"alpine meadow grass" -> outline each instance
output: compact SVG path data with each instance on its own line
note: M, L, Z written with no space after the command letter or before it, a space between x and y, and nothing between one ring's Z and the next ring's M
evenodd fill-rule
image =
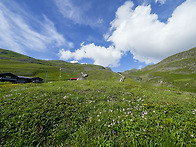
M16 85L7 83L0 85L0 146L168 146L196 146L196 102L196 98L194 94L180 93L174 90L155 87L138 83L133 80L127 80L123 83L116 81L95 81L86 80L82 81L65 81L40 84L20 84Z

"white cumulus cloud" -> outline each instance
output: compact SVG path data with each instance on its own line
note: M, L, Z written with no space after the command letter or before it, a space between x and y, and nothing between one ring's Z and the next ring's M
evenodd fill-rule
M61 49L58 54L60 59L67 60L73 59L76 60L80 60L84 58L89 58L94 60L94 64L113 67L119 66L119 62L123 55L128 52L132 53L134 59L147 64L156 63L165 58L171 55L179 52L184 51L196 46L196 40L195 42L196 34L196 14L196 0L187 0L177 7L173 12L172 16L168 18L167 22L161 22L158 18L158 14L152 13L150 5L139 5L134 8L134 3L130 1L125 2L122 6L118 8L115 19L111 23L111 28L109 29L109 33L105 34L104 36L107 41L111 42L111 46L107 47L102 46L98 46L93 43L85 45L82 43L80 48L72 52L68 50ZM158 1L163 4L166 1L160 0Z
M79 62L74 60L69 62L75 64Z
M151 63L155 63L166 57L171 55L191 48L196 46L196 40L195 42L196 34L196 17L196 0L187 0L175 9L172 15L166 23L162 22L158 20L158 14L151 14L151 5L146 6L142 5L143 6L138 6L133 10L133 2L128 1L118 9L116 13L116 17L111 23L111 34L104 35L108 37L108 41L110 41L114 44L115 50L120 50L118 51L125 52L130 51L134 55L134 59L138 60L147 64Z
M123 54L119 51L113 48L113 46L110 46L107 48L100 46L96 46L93 42L92 44L82 45L81 48L76 50L77 51L72 52L68 50L61 49L58 54L61 60L67 60L71 59L80 60L84 58L89 58L94 60L94 64L98 65L114 67L119 65L119 61L122 55Z

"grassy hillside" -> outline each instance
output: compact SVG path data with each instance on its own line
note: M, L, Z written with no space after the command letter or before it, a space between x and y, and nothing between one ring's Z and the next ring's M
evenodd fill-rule
M191 92L196 92L196 48L194 48L187 51L179 53L169 57L158 63L157 64L148 66L140 70L136 70L126 71L123 74L134 79L144 82L151 83L155 85L161 85L169 87L174 87L180 89L178 90L183 90Z
M18 75L33 76L39 76L43 78L48 70L50 83L37 84L33 83L23 84L0 83L0 146L97 146L141 146L145 147L160 146L166 147L175 146L196 146L196 110L195 106L196 102L196 97L195 93L179 92L178 89L194 92L195 77L195 55L188 56L188 52L184 53L187 55L186 59L179 59L176 57L169 58L158 64L147 67L141 70L133 70L124 72L128 78L123 82L119 82L120 76L109 69L100 66L90 65L71 64L63 61L47 61L34 59L26 56L9 51L4 50L0 50L2 54L0 54L0 72L11 72ZM78 81L71 81L65 80L73 77L79 77L81 71L89 74L88 80ZM62 81L59 81L59 68L62 67ZM186 66L181 63L187 61ZM152 83L162 86L153 86ZM195 53L195 48L190 51ZM189 85L184 85L184 83L189 83Z
M196 127L195 106L196 98L194 95L180 94L168 89L163 89L138 83L133 80L127 80L123 83L116 81L74 81L56 82L40 84L0 85L0 146L89 146L146 146L162 146L166 147L173 146L195 146L196 142Z
M94 65L90 65L72 64L64 61L56 60L47 61L45 60L39 60L14 52L8 50L0 49L0 73L10 72L15 74L17 75L34 77L38 76L44 79L45 79L47 71L48 73L48 81L53 81L60 80L59 78L60 70L59 70L61 66L62 70L62 76L61 80L65 80L76 77L81 77L80 72L83 72L88 74L90 76L86 79L93 80L104 80L119 79L120 77L119 75L113 72L107 68L105 68L101 66Z

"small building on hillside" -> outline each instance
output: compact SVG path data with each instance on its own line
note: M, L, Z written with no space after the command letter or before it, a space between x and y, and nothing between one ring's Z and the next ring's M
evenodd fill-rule
M18 77L17 83L31 83L32 82L32 78L29 77L19 76Z
M69 80L77 80L79 78L72 78Z
M13 83L17 83L18 78L19 77L11 73L3 73L1 74L0 75L0 81L3 82L8 81Z
M83 77L79 78L72 78L69 80L86 80L86 77L88 77L88 74L83 74L85 73L81 72L81 76Z
M0 82L6 82L6 81L14 83L43 83L43 79L39 77L33 77L35 78L20 76L18 76L11 73L4 73L0 74Z
M32 78L32 83L43 83L43 79L39 77L34 77L36 78Z

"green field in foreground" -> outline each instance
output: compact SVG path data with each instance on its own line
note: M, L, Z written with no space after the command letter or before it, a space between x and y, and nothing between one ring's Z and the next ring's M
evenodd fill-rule
M140 84L131 80L127 80L123 83L116 81L72 81L56 82L40 84L28 84L14 85L7 83L0 85L0 146L167 146L196 146L196 99L195 94L178 92L172 89L166 89L159 87L155 87Z

